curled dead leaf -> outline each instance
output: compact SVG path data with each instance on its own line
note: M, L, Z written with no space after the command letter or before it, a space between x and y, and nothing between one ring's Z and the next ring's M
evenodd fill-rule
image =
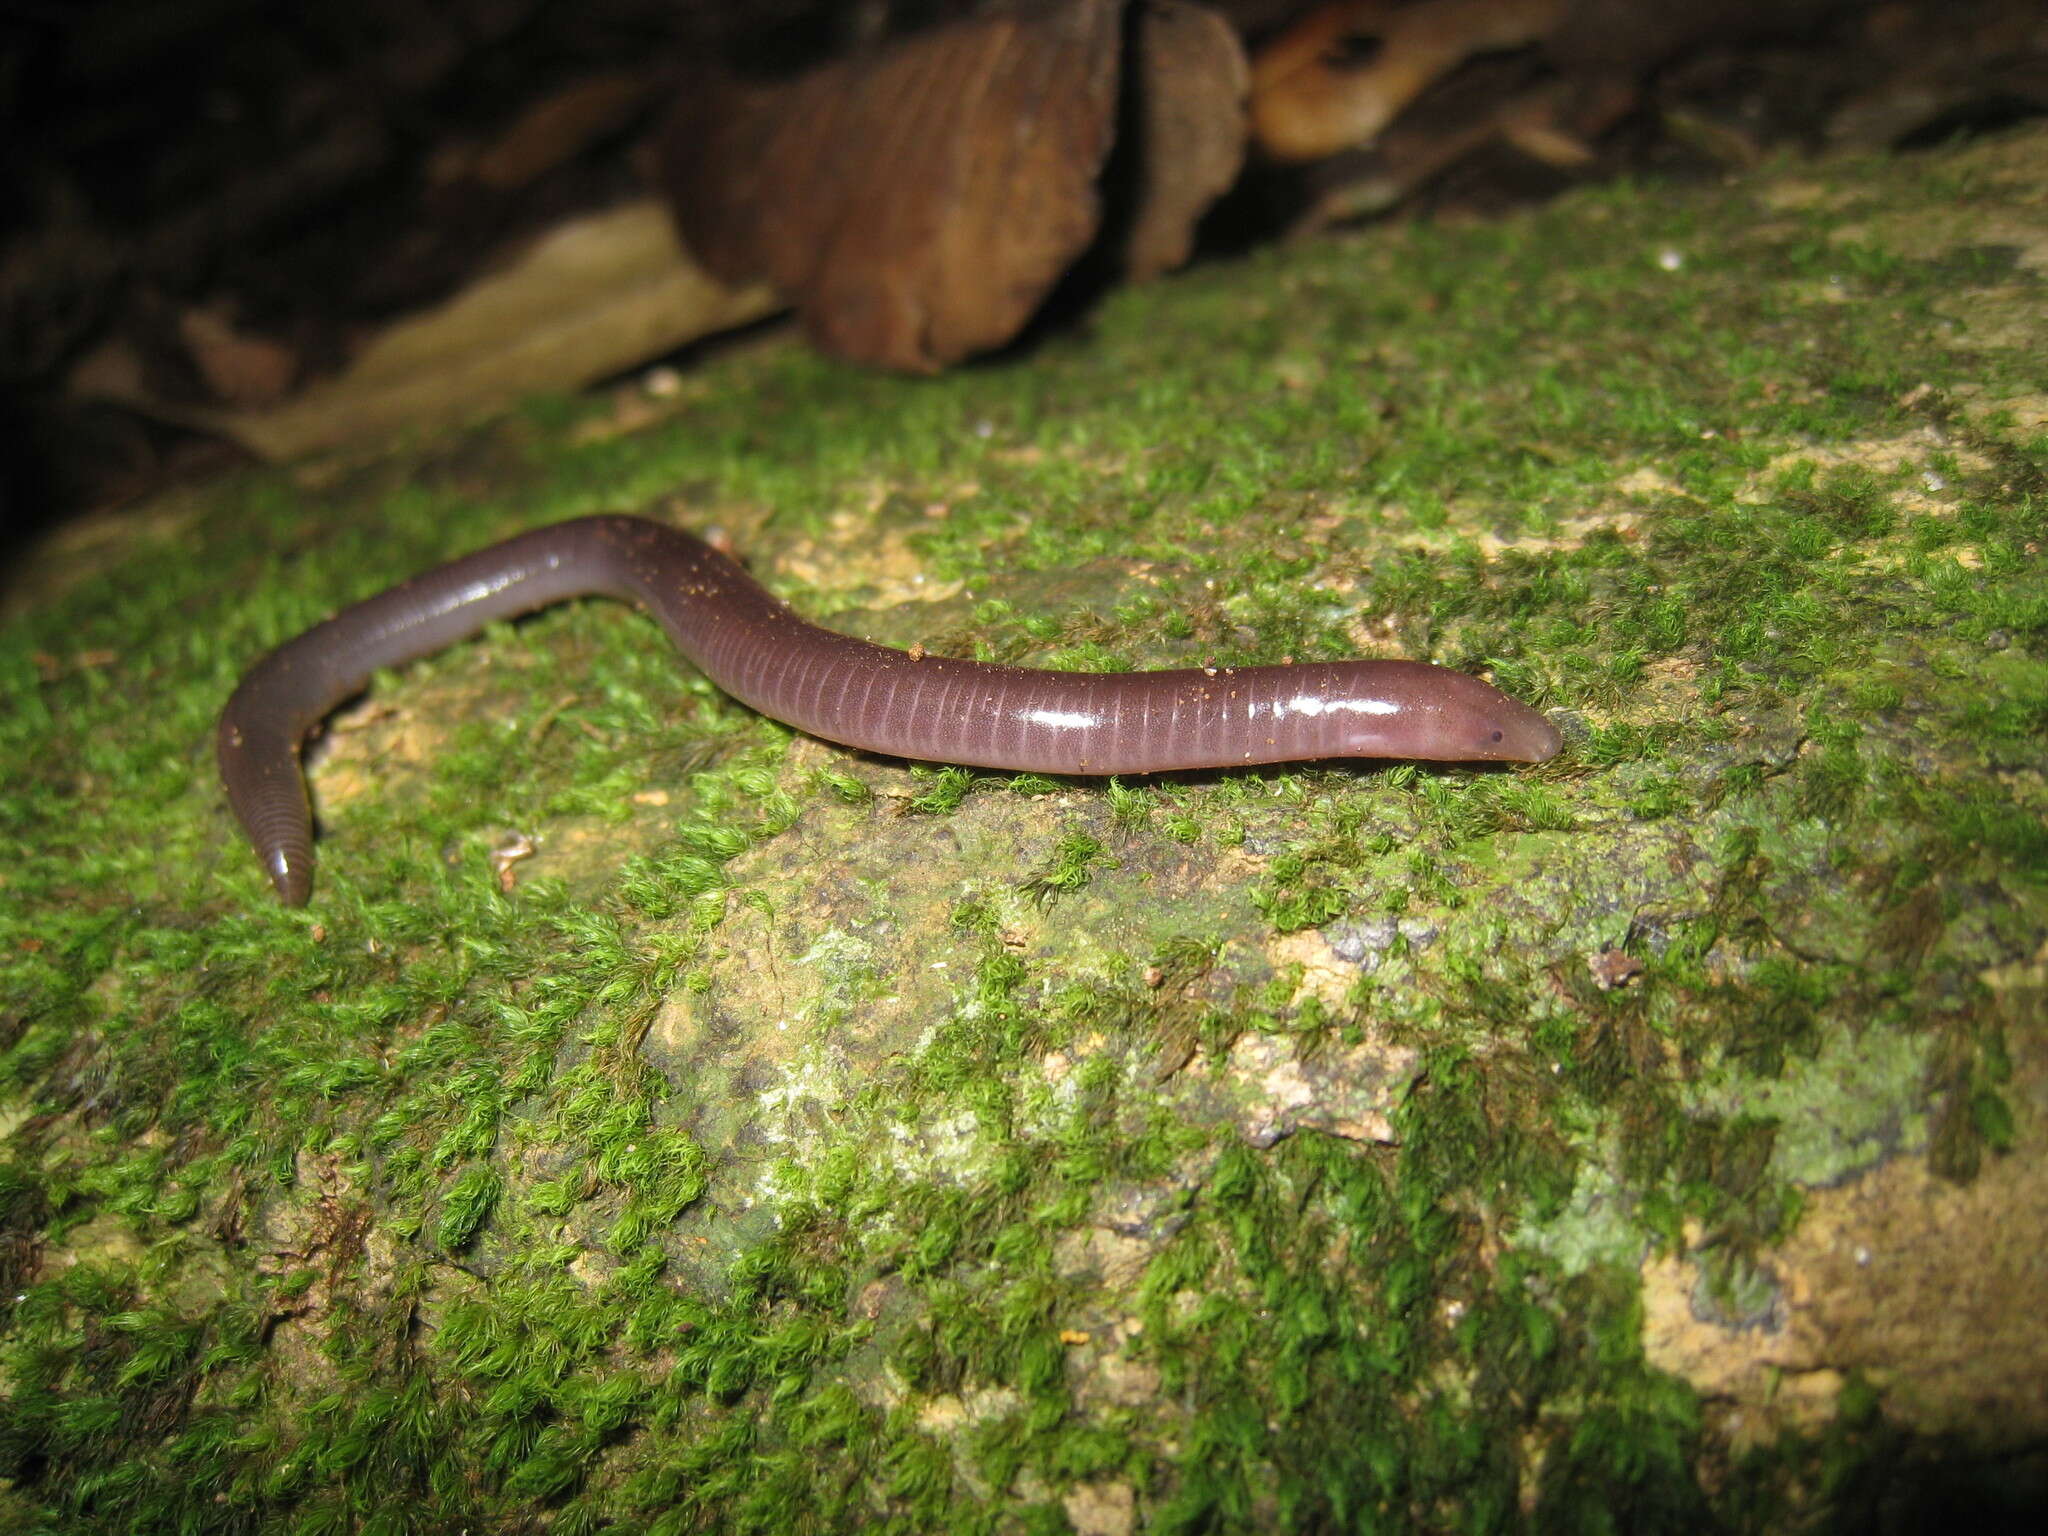
M1096 182L1113 139L1121 49L1120 7L1111 0L1064 0L1056 5L1000 7L773 85L710 82L684 96L662 137L662 179L686 243L712 273L730 285L765 278L795 304L817 345L850 361L926 373L1012 338L1095 234L1101 220Z
M1137 126L1137 182L1123 249L1125 272L1140 281L1184 264L1192 251L1196 226L1203 213L1236 180L1245 159L1249 66L1236 33L1217 11L1181 0L1150 0L1139 12L1131 81Z
M1261 49L1252 66L1252 128L1260 147L1277 162L1312 160L1372 143L1393 118L1427 87L1473 55L1527 46L1556 29L1568 10L1566 0L1438 0L1422 5L1392 0L1335 0L1301 19Z

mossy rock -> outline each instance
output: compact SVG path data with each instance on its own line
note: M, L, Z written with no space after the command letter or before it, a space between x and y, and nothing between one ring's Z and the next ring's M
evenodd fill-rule
M2044 1488L2048 1106L2048 565L2048 135L2037 131L1908 159L1776 168L1714 189L1608 188L1489 226L1376 228L1134 289L1029 358L928 383L878 380L775 344L712 362L686 397L548 402L483 431L349 468L254 474L73 527L17 574L0 643L0 1013L7 1049L0 1523L50 1531L1617 1529L1769 1527L2020 1507ZM384 679L334 726L312 777L325 828L313 906L280 910L231 824L209 762L209 725L241 667L336 605L517 528L608 507L716 524L806 613L895 642L1071 667L1399 654L1485 669L1567 727L1567 753L1539 770L1343 765L1104 784L916 768L812 743L725 701L619 606L570 604Z

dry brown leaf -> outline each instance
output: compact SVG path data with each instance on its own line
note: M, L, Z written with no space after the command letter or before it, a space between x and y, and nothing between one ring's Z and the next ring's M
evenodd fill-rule
M796 304L816 345L851 361L926 373L1012 338L1100 226L1097 179L1113 137L1120 58L1119 5L1112 0L1063 0L1060 4L998 8L774 85L694 87L680 103L662 141L663 178L687 243L709 270L731 284L765 277Z
M1305 17L1263 47L1253 65L1252 125L1260 145L1274 161L1312 160L1372 143L1389 122L1429 85L1473 55L1526 46L1556 30L1569 10L1566 0L1433 0L1403 5L1392 0L1334 0Z
M1131 277L1142 280L1184 264L1191 253L1196 225L1203 213L1236 180L1245 156L1249 68L1236 32L1216 11L1184 0L1150 0L1140 11L1135 41L1135 113L1139 161L1135 206L1125 247L1125 268Z
M444 305L396 323L378 335L340 376L319 382L273 410L216 411L175 404L149 395L137 372L110 358L73 386L84 393L120 400L144 413L231 438L262 458L283 459L487 413L537 389L575 387L611 375L705 335L773 313L777 301L763 286L735 290L714 282L681 250L662 205L647 198L573 221L550 231L506 267L474 283Z

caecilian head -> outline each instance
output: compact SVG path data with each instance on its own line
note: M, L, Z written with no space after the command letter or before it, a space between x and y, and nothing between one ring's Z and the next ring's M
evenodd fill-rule
M1433 761L1545 762L1556 755L1564 745L1560 731L1542 713L1480 679L1445 668L1421 663L1390 662L1358 663L1355 684L1346 688L1341 702L1331 701L1353 721L1348 752L1361 757L1408 757Z
M1475 706L1470 717L1471 760L1542 763L1556 756L1563 747L1563 736L1556 725L1530 705L1489 687L1490 699Z

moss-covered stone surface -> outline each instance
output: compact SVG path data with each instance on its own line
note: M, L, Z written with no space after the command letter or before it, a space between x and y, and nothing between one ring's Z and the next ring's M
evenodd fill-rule
M1780 167L1715 189L1608 188L1497 225L1376 229L1115 295L1083 332L934 383L861 376L776 342L708 363L674 396L545 403L485 430L356 465L252 475L74 528L16 575L0 640L0 1212L0 1527L54 1531L1019 1531L1904 1529L1933 1509L2015 1514L2048 1492L2048 566L2048 135L2036 132L1898 161ZM280 910L230 821L209 762L211 720L243 666L337 605L518 528L601 508L727 530L763 578L815 618L899 643L1072 668L1401 654L1481 670L1553 713L1570 745L1540 770L1345 765L1099 784L911 767L805 740L724 700L618 604L566 605L385 678L333 724L312 776L324 830L314 904Z

